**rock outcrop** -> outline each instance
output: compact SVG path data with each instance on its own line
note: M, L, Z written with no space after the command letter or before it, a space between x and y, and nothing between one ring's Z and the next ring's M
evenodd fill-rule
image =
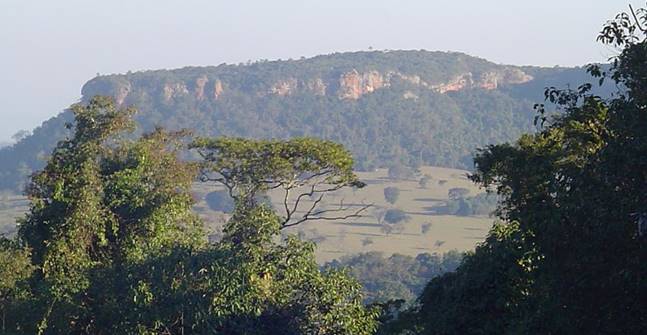
M314 94L320 96L325 96L326 92L327 86L321 78L316 78L308 81L307 86L308 90L309 90Z
M115 103L119 106L123 105L131 90L132 90L132 86L130 82L126 82L121 85L118 85L118 86L114 95L115 101Z
M480 88L491 90L498 88L499 84L521 84L529 81L533 79L531 76L518 69L510 68L505 68L501 71L496 71L487 72L482 74L478 84Z
M200 101L204 100L205 95L204 94L204 89L209 80L208 79L206 75L201 75L203 76L198 77L195 82L195 94L196 98Z
M222 80L218 79L215 82L213 92L213 98L216 100L218 100L222 95L224 91Z
M189 94L189 90L184 82L178 82L174 83L166 83L163 88L163 97L165 102L169 102L172 99L178 97L185 96Z
M431 86L432 89L442 94L449 92L455 91L459 91L473 86L474 82L473 80L472 73L469 72L456 77L450 81L446 83L439 84Z
M518 67L493 65L483 72L465 72L457 74L449 80L439 81L428 74L404 73L393 70L381 70L373 69L363 70L351 69L340 74L322 73L316 76L304 77L289 76L276 80L271 84L253 92L245 92L259 96L274 95L283 97L298 94L313 94L317 96L333 95L342 100L356 100L367 94L399 84L410 85L420 89L431 90L441 94L474 88L494 90L503 85L525 84L533 78ZM176 98L191 95L198 101L209 99L215 101L221 98L228 84L236 90L242 89L238 83L226 83L211 73L205 72L186 79L172 79L160 84L156 91L161 93L164 102L168 102ZM84 86L83 96L92 96L91 92L110 92L119 107L127 102L127 97L135 91L139 94L149 94L153 92L140 92L140 87L134 87L129 78L114 76L112 80L106 80L102 77L95 78ZM403 99L417 99L419 93L412 93L417 90L413 88L403 95Z
M290 95L296 92L298 88L298 83L297 79L293 78L289 78L287 79L278 81L270 88L269 92L276 95L283 96Z
M354 69L352 71L342 74L339 80L339 86L338 97L341 99L357 100L363 95L374 91L389 85L388 81L384 77L381 73L375 70L363 73L360 73Z

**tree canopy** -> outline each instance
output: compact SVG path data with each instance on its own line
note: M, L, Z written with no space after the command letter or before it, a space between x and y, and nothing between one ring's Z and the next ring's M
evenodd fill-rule
M209 245L199 220L192 210L191 185L198 175L201 164L179 160L179 152L185 145L186 132L169 133L160 129L136 139L126 139L119 134L128 130L133 110L117 110L110 98L96 97L90 103L74 105L75 123L71 137L59 143L44 169L33 175L28 188L31 204L15 241L0 241L0 309L4 333L57 334L179 334L192 333L257 334L369 334L375 331L377 311L364 307L360 284L341 270L320 271L314 259L314 244L290 236L284 241L278 241L283 218L263 202L237 200L231 219L226 224L222 241ZM297 157L314 145L322 153L343 149L338 146L303 140L300 147L287 145ZM257 162L253 176L264 180L285 176L279 165L265 166ZM341 172L327 180L342 185L359 184L355 176ZM240 160L240 166L226 165L234 172L248 167ZM223 148L221 157L232 157L232 148ZM352 161L331 164L343 167L352 165ZM300 167L312 167L305 161ZM248 180L239 174L237 180Z
M346 187L364 188L364 183L359 180L353 171L353 160L351 155L342 145L327 141L311 138L298 138L287 140L254 140L238 138L225 138L213 139L201 138L194 141L190 147L198 151L203 160L201 179L205 181L213 181L223 184L239 205L253 207L257 205L257 200L260 193L275 190L283 192L281 228L291 227L308 220L332 220L345 219L358 216L371 205L369 204L354 209L342 203L337 209L322 209L318 207L326 195ZM304 214L298 215L302 210Z
M548 102L556 105L560 112L550 116L545 105L537 105L539 133L522 136L516 143L487 146L475 156L476 172L470 177L476 182L499 193L501 200L497 213L502 222L493 227L486 241L467 257L455 273L432 280L420 298L420 307L403 316L400 323L421 334L458 334L557 333L580 334L602 333L637 334L646 328L647 299L644 280L647 276L645 238L641 225L647 204L647 159L647 95L645 78L647 10L642 9L636 12L620 14L603 29L598 40L622 48L608 71L596 65L589 66L589 72L600 82L611 80L619 90L609 99L592 93L592 84L583 84L575 90L548 88L545 95Z

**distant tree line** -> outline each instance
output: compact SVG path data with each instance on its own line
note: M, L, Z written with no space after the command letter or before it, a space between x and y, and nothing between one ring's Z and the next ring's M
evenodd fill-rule
M337 269L347 269L351 276L359 280L363 287L365 303L383 303L396 300L403 300L410 304L414 303L426 284L433 278L456 270L462 260L463 254L456 251L451 251L440 255L436 254L422 253L415 257L397 254L386 257L381 252L371 252L348 256L325 264L324 268L329 267Z

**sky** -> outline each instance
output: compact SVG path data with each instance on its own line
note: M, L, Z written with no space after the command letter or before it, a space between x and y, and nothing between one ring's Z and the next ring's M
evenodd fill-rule
M463 52L498 63L518 65L573 66L605 61L618 51L594 41L603 24L632 3L637 8L645 2L625 0L388 0L238 0L234 1L208 0L113 0L109 1L87 0L0 0L0 143L10 141L13 134L22 129L30 130L79 100L82 85L97 74L123 73L132 71L243 62L264 59L293 59L337 52L376 49L419 49Z

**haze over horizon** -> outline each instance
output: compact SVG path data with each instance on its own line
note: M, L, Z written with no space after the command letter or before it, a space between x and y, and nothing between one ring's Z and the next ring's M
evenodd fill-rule
M565 1L549 0L539 3L504 0L495 4L476 1L457 1L449 3L422 1L407 2L358 0L352 2L337 0L317 2L291 0L278 2L248 1L237 3L218 1L199 1L167 2L147 0L135 2L121 1L91 3L79 0L68 0L55 3L30 3L18 0L6 0L0 12L0 89L0 114L6 119L0 126L0 143L10 141L11 135L22 129L32 129L78 100L82 84L97 74L122 73L141 70L213 65L269 59L294 59L336 52L393 49L419 49L462 52L498 63L518 65L575 66L605 61L616 52L595 42L595 38L603 23L628 7L628 1L613 0L595 4L582 0ZM643 3L630 0L635 6ZM587 15L577 15L585 10Z

